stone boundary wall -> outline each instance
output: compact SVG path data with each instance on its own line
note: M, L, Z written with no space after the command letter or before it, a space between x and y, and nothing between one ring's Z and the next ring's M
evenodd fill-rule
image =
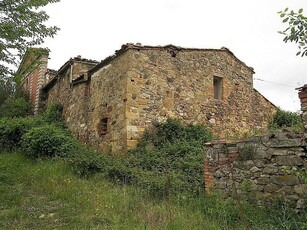
M299 88L298 87L299 93L298 93L300 100L301 104L302 118L304 123L305 133L305 139L307 143L307 85L306 83L303 87Z
M254 137L241 141L234 142L224 141L217 141L207 144L205 148L205 156L204 171L206 191L211 192L214 190L221 190L223 195L246 195L260 203L274 200L275 198L280 197L290 204L297 211L305 209L307 204L307 186L306 181L307 155L307 147L303 133L283 130L272 133L265 136Z

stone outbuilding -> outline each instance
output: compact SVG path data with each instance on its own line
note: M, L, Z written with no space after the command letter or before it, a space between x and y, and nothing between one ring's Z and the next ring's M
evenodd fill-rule
M36 112L39 112L41 106L57 101L61 102L64 107L64 117L73 134L83 142L99 148L104 151L123 152L135 146L147 127L151 126L154 121L160 122L170 118L177 118L186 123L202 123L210 129L218 138L239 137L247 133L266 130L269 121L277 109L274 105L253 88L253 78L254 70L239 59L227 48L215 49L206 49L184 48L172 45L162 46L143 46L139 44L125 44L113 55L100 62L81 58L80 56L69 60L57 71L47 70L48 52L37 55L36 59L41 61L28 71L19 71L24 77L24 86L31 94L36 83L35 97L32 96ZM29 52L24 58L19 70L25 69L25 65L31 63ZM39 73L37 80L33 80L34 73Z

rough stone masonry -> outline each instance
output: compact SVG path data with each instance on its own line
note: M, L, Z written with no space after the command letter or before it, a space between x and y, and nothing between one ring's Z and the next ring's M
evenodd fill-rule
M305 84L305 85L299 88L298 87L299 92L299 96L301 104L302 118L304 123L305 135L305 139L307 143L307 84Z
M206 191L209 192L219 190L225 195L238 195L242 197L244 195L249 198L261 203L275 200L279 198L283 199L293 207L297 211L304 211L307 207L307 183L306 185L307 164L307 85L299 88L299 97L301 101L302 116L305 128L305 132L300 132L283 130L274 132L264 136L253 137L242 141L215 141L207 144L205 148L205 155L204 171Z
M41 84L35 88L36 95L42 95L37 106L57 102L63 103L65 120L75 137L83 142L98 148L104 152L124 153L130 148L135 147L146 129L156 122L164 121L168 118L176 118L181 120L185 123L202 123L210 129L216 137L224 138L241 136L249 132L266 130L269 121L276 110L275 106L253 88L253 78L254 70L239 59L227 48L215 49L206 49L184 48L172 45L162 46L143 46L139 44L125 44L113 55L99 62L78 57L70 59L57 71L47 70L48 53L42 53L43 57L38 57L46 61L36 67L40 69L39 80ZM34 82L32 73L35 68L25 68L21 65L19 74L24 75L24 87L32 93L27 82ZM24 64L31 62L27 58L32 57L29 51L22 62Z

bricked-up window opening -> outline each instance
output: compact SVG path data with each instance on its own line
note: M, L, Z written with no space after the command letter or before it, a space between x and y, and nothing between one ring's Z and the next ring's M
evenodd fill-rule
M213 82L214 88L214 99L221 100L222 98L222 90L223 92L222 85L223 82L222 81L223 79L219 77L214 76Z
M107 134L108 128L108 118L102 118L99 126L99 130L98 131L100 136L103 136Z

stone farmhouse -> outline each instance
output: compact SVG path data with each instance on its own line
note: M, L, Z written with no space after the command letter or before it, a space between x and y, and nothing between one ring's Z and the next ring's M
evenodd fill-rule
M143 46L139 44L125 44L113 55L99 62L78 57L69 59L58 71L48 69L48 51L41 49L29 49L25 54L17 73L23 76L23 84L25 89L29 91L34 105L34 112L39 113L42 108L56 101L63 104L65 120L72 132L80 141L99 148L104 151L125 152L130 148L135 147L146 128L156 121L160 122L170 118L176 118L188 123L203 123L214 133L216 137L223 138L231 136L239 136L245 133L257 130L265 130L270 119L276 110L274 105L253 88L253 78L254 70L239 59L227 48L215 49L206 49L184 48L172 45L162 46Z

